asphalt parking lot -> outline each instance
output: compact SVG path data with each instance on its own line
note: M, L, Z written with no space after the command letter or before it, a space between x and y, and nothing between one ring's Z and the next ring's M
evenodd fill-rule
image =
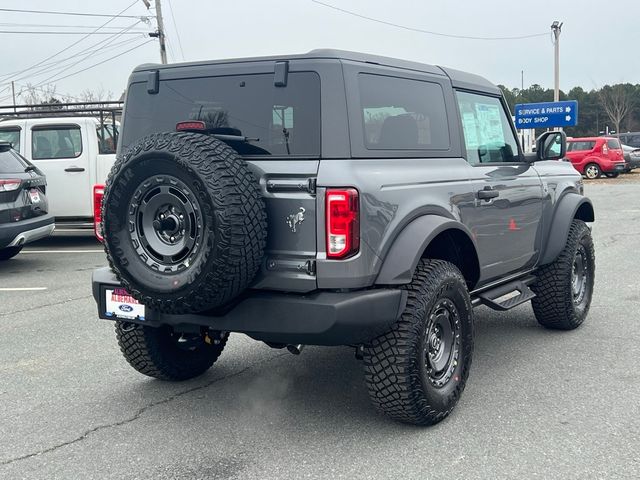
M307 348L298 358L235 334L218 363L205 376L188 382L169 384L143 377L128 366L118 351L112 323L98 320L90 291L91 270L106 263L101 247L89 237L53 238L25 249L16 259L0 265L0 478L116 478L243 478L637 478L640 467L640 273L640 256L636 247L640 233L640 181L589 182L586 193L595 201L597 220L594 229L597 259L596 290L589 318L579 330L560 333L539 328L528 304L503 314L483 308L476 310L476 350L470 379L459 405L448 419L432 428L418 428L395 423L376 413L369 405L360 365L350 348Z

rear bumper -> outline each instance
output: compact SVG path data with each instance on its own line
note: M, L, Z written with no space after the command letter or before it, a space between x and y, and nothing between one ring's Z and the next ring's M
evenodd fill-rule
M603 171L607 173L620 173L624 172L627 168L627 166L626 162L618 162L620 163L603 164Z
M398 289L374 289L345 292L317 291L307 295L249 290L243 298L229 310L220 315L168 315L147 309L145 319L130 322L151 326L170 325L197 325L206 326L216 330L245 333L255 339L274 343L322 345L347 345L367 342L385 331L398 319L406 304L406 292ZM98 306L99 318L114 320L104 315L104 289L120 285L115 276L108 267L94 270L92 281L93 294Z
M0 224L0 248L19 246L44 238L50 235L55 228L53 217L49 214L10 224Z

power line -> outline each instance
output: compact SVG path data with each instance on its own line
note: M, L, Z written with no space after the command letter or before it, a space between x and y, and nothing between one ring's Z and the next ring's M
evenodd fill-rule
M34 30L30 31L4 30L0 30L0 34L33 34L56 35L112 35L114 32L91 32L81 31L77 32L57 31L38 31ZM128 32L125 34L136 34L138 35L146 32Z
M176 36L178 40L178 43L182 59L184 62L185 58L183 48L182 46L180 34L177 25L174 14L174 10L170 0L168 0L169 9L171 13L172 21L176 32Z
M137 49L154 41L155 40L151 39L123 52L120 53L102 61L94 64L82 69L60 78L55 79L56 82L70 77L100 65L123 55Z
M459 35L450 34L432 31L401 25L386 21L370 17L351 11L347 10L316 0L311 0L312 2L337 11L363 19L390 26L410 31L443 37L460 39L492 41L501 40L517 40L544 36L548 36L548 32L535 34L516 36L492 37L486 37Z
M71 25L49 24L21 23L0 23L0 27L44 27L67 28L84 28L99 29L97 28L106 29L121 29L121 26L102 26L102 27L95 25ZM139 30L142 32L146 32L147 31Z
M77 40L70 45L42 60L19 72L18 74L21 74L33 68L38 66L47 61L72 48L91 35L92 34L88 34ZM122 10L114 16L108 16L111 18L108 20L94 31L94 33L107 25L117 18L122 18L121 16L130 8L137 4L137 0L134 0L131 4ZM2 76L6 79L7 77Z
M57 15L80 16L96 17L123 18L131 18L135 19L146 18L152 18L153 16L146 15L142 16L124 15L94 14L90 13L76 12L46 11L42 10L30 10L18 9L0 8L0 11L12 12L25 13L44 14Z

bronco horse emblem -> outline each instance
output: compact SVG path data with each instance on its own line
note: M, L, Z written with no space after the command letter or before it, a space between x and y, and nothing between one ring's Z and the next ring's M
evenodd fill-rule
M293 233L297 232L296 226L304 222L304 218L305 208L299 206L299 212L295 213L296 214L291 214L286 217L286 222Z

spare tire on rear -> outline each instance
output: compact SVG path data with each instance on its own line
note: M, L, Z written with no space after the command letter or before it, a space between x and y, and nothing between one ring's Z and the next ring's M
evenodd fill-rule
M104 242L110 266L130 294L153 310L168 313L195 313L210 310L228 303L248 287L260 267L266 242L266 213L258 182L244 160L229 146L215 138L200 134L171 132L148 135L139 140L116 161L107 180L103 204L103 224Z

